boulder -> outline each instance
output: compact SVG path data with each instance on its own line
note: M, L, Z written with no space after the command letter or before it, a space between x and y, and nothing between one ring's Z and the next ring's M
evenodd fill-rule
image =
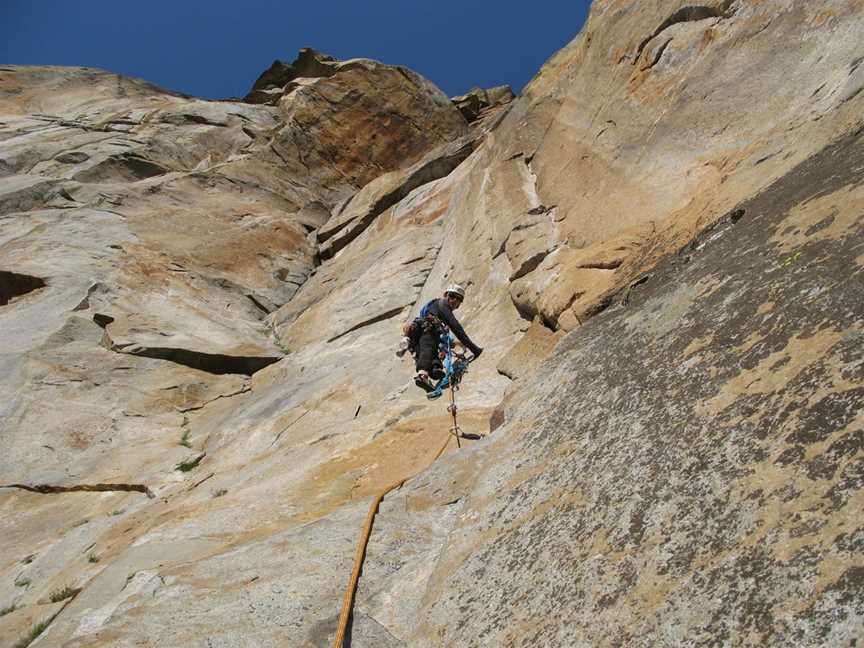
M465 94L451 98L452 102L465 118L468 123L474 122L489 113L491 109L500 107L511 102L515 97L509 85L502 85L486 89L475 87Z

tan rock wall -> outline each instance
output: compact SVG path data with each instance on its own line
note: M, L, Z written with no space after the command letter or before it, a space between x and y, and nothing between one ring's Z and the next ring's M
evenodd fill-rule
M575 327L612 292L623 289L664 254L683 245L693 234L860 122L859 37L862 30L860 7L854 2L832 3L828 9L818 3L707 2L694 11L687 2L597 3L582 33L546 64L496 130L486 174L475 182L489 193L487 213L475 227L492 234L496 242L511 240L508 257L515 274L525 274L525 260L549 260L513 286L513 299L526 313L539 312L554 326ZM609 256L620 256L618 268L583 268L602 264ZM532 228L532 211L545 213Z
M384 485L421 469L450 438L444 457L382 504L355 608L352 645L690 645L843 641L860 629L860 535L850 521L861 491L858 477L860 268L859 167L841 162L860 158L862 8L860 2L708 1L697 7L675 0L596 2L584 31L545 65L520 98L472 125L470 151L463 149L468 125L443 94L413 72L363 59L301 64L283 86L275 68L247 103L198 101L94 70L4 68L0 73L0 268L46 283L1 305L0 402L0 482L145 484L156 498L125 490L48 495L4 489L0 497L7 524L0 545L0 608L17 605L3 625L23 632L48 594L67 585L80 591L51 624L44 642L67 646L235 644L328 645L369 497ZM462 430L495 437L452 447L449 414L410 385L411 362L393 355L401 324L453 280L468 286L459 317L485 354L471 366L458 395ZM815 441L805 434L808 420L822 430ZM770 557L752 554L767 542Z

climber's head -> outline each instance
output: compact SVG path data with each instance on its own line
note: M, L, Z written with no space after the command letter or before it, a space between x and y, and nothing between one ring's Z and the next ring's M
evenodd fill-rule
M461 285L457 284L450 284L444 292L444 296L452 310L458 309L464 299L465 291Z

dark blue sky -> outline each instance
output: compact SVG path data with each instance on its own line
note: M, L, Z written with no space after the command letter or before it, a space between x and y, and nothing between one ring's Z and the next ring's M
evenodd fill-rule
M485 87L508 83L517 91L534 75L546 59L576 36L585 19L590 0L500 1L330 0L296 2L272 0L225 1L157 0L134 2L100 0L4 0L0 28L0 64L67 65L98 67L151 81L166 88L210 99L244 95L261 72L277 58L291 62L300 48L308 45L338 58L365 57L408 66L429 78L450 95L461 94L474 85Z

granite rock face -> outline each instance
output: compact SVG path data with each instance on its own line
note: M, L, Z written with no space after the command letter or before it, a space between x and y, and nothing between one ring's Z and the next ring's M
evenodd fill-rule
M549 61L512 106L496 132L496 151L488 169L491 176L504 178L509 199L500 200L489 227L492 248L505 251L522 278L511 285L514 302L521 311L542 316L552 327L573 330L612 294L626 287L661 257L685 244L695 233L860 122L860 6L856 3L749 2L724 0L696 5L684 2L596 2L581 35ZM506 240L519 232L515 258ZM538 216L530 228L522 228L528 215Z
M852 645L862 630L861 486L864 304L864 222L855 204L863 194L864 137L859 133L831 145L741 205L742 216L723 220L653 272L649 279L564 341L506 412L507 422L486 447L472 450L498 456L465 491L463 504L428 582L411 645L772 645L827 646ZM389 577L398 589L399 572Z
M278 62L259 79L255 86L282 85L278 100L274 98L285 124L275 133L271 145L286 171L316 189L330 210L382 173L395 171L416 162L432 148L449 142L467 133L467 123L438 88L416 73L403 67L385 65L369 59L355 59L339 62L306 48L290 67Z
M0 611L0 645L12 645L40 620L51 621L39 642L60 646L329 646L370 498L395 482L410 479L382 502L369 545L350 629L352 646L849 646L864 630L861 510L864 367L864 215L864 9L859 2L597 0L583 32L549 61L515 101L502 89L468 93L483 105L472 124L435 86L410 70L365 59L338 61L309 49L263 73L244 102L202 101L94 69L0 67L0 437L5 451L0 459ZM412 364L393 355L402 323L453 280L467 285L468 297L457 314L483 352L458 391L459 425L472 438L453 443L446 403L431 402L411 384Z
M288 347L304 335L278 336L268 315L294 300L309 278L324 277L316 231L333 217L334 196L352 197L358 186L341 174L351 172L367 184L380 174L409 172L415 163L432 154L429 164L410 174L399 199L418 186L444 176L471 151L465 121L439 90L414 73L364 59L329 78L284 98L279 107L199 100L168 93L150 84L91 69L6 67L1 72L0 273L4 343L0 357L0 424L5 452L0 463L0 485L29 486L2 491L4 510L13 521L4 533L1 608L16 607L2 636L13 642L40 619L39 602L68 585L79 593L49 627L53 642L117 645L114 625L140 591L151 596L163 583L160 569L217 554L257 528L268 545L269 527L283 513L248 505L253 493L235 485L273 469L278 482L303 483L303 477L283 475L281 458L259 461L261 453L312 451L295 465L300 471L325 470L337 451L320 441L348 410L374 431L382 430L394 411L358 416L352 395L341 406L329 391L342 391L362 360L351 349L375 349L352 336L303 349ZM415 277L424 278L431 262L416 258L434 252L441 226L422 227L441 217L447 191L413 199L414 230L423 230L414 250L398 248L398 222L371 241L392 261L390 267L365 257L373 284L376 272L392 273L397 290L412 263ZM316 519L357 491L346 481L318 514L302 510L319 495L300 490L296 504L285 502L289 528ZM293 167L283 144L291 131L312 135L306 116L319 121L318 158L304 157L302 174ZM283 435L291 422L316 402L334 417L319 412L297 441ZM364 323L360 301L332 329L337 337ZM359 147L349 130L362 115L365 136L380 141L377 155ZM387 383L367 378L379 399L404 386L396 373ZM329 614L331 592L342 586L334 571L332 589L311 590ZM377 354L396 364L380 323ZM339 87L345 89L345 104L320 109ZM398 304L409 305L419 288L408 285ZM270 638L279 627L267 621L261 632ZM141 588L124 587L129 577L141 579ZM374 102L387 118L364 111ZM369 472L358 459L355 479ZM181 630L168 623L166 633L179 638ZM349 97L351 86L368 104ZM133 638L144 627L119 632Z

